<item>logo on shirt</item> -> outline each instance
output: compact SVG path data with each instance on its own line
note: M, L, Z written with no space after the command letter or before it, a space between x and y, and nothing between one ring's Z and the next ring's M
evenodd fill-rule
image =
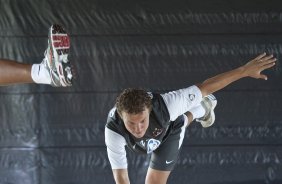
M146 144L143 139L142 141L141 139L140 143L144 148Z
M159 147L160 143L161 142L155 139L149 139L147 145L147 152L148 154L152 152Z
M111 109L109 113L109 116L112 117L114 116L116 109L116 107L115 107Z
M153 96L152 92L147 92L147 93L152 100Z
M152 134L153 134L154 137L157 137L159 135L163 132L163 129L161 129L155 128L155 129Z
M191 102L192 101L195 99L195 95L193 94L189 94L189 98Z

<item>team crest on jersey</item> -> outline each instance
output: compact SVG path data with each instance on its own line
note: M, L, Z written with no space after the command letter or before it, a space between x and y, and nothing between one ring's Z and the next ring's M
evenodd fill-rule
M159 147L160 143L161 142L155 139L149 139L147 145L147 152L148 154L152 152Z

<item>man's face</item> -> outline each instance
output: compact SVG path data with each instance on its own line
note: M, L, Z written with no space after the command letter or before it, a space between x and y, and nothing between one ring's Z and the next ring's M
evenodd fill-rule
M141 138L144 136L147 129L149 125L149 115L150 113L148 108L145 109L145 110L140 113L136 114L131 114L124 112L122 112L121 117L124 122L126 128L133 136L137 138Z

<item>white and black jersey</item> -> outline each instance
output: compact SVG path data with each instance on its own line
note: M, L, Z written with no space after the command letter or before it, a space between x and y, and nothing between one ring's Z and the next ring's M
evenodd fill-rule
M110 111L108 117L105 130L105 140L107 147L108 156L112 167L112 169L123 169L127 168L126 152L125 147L126 146L133 151L139 153L148 154L156 151L165 142L172 142L167 140L172 136L170 135L178 136L178 143L175 150L171 150L171 154L167 155L173 155L181 146L185 130L185 124L187 117L183 115L183 114L196 105L200 103L202 95L198 87L192 85L191 87L163 94L150 93L152 100L152 110L149 119L149 126L145 134L142 138L136 138L128 132L122 120L119 116L115 108ZM158 168L157 165L155 168L163 170L169 170L162 167Z

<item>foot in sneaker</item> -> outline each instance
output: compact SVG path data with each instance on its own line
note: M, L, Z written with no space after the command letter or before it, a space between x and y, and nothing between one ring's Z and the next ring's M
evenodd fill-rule
M204 116L201 118L196 119L196 121L201 123L201 124L204 128L209 127L213 124L215 120L215 116L214 109L216 107L217 103L217 101L214 95L211 94L203 98L202 102L201 100L201 105L203 106L206 112Z
M73 85L72 84L72 80L73 76L72 73L72 69L69 59L68 61L68 57L70 46L70 40L68 35L62 26L58 25L52 25L49 31L48 46L45 52L45 57L43 60L44 65L49 72L51 79L51 85L56 87L60 87L60 86L64 87Z

